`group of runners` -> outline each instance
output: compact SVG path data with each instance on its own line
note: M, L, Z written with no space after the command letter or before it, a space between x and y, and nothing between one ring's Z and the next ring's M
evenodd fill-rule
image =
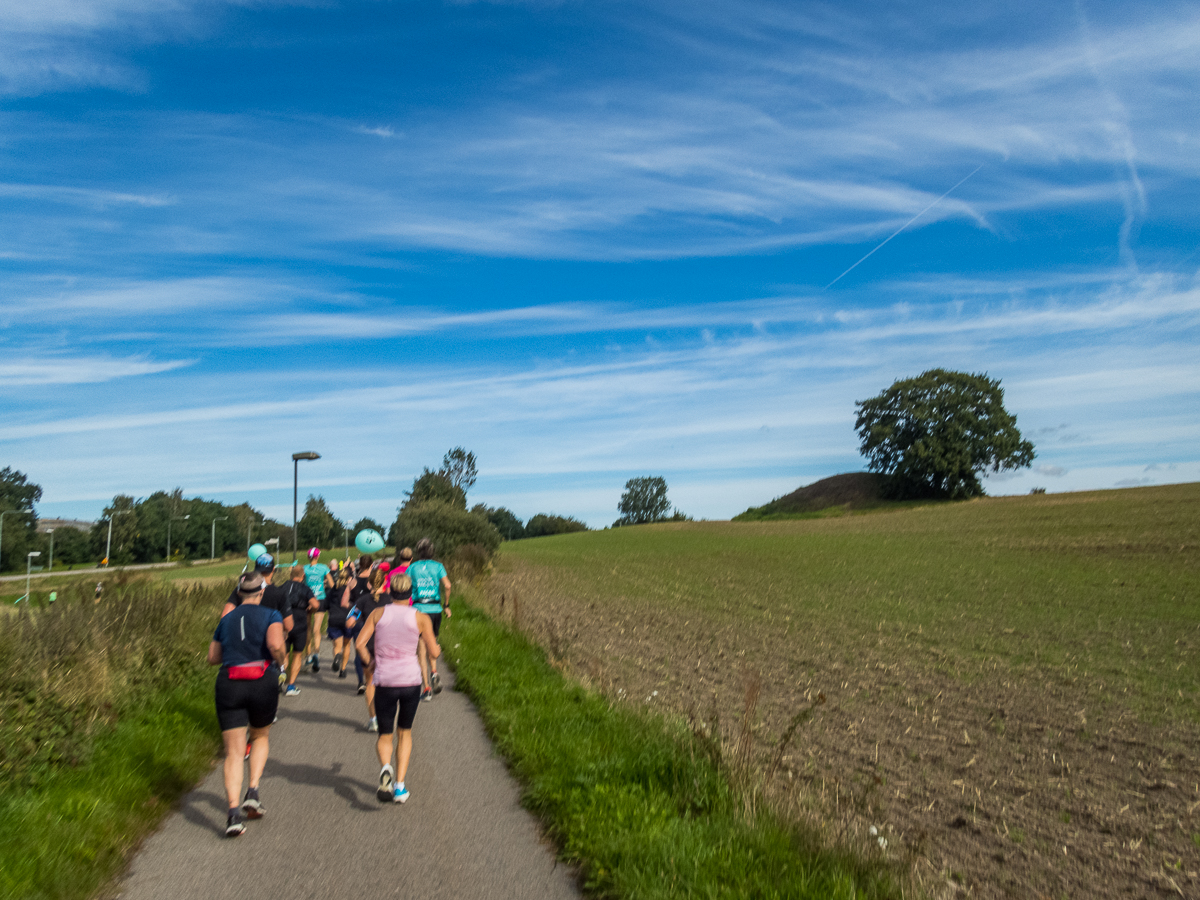
M376 747L381 766L377 795L381 802L405 803L410 794L404 782L412 750L412 726L418 706L443 690L436 662L441 653L437 640L443 615L450 618L451 583L428 538L422 538L413 549L404 548L390 561L377 561L370 555L324 565L317 547L309 551L307 566L294 565L282 586L273 583L277 565L269 553L256 558L253 570L243 574L225 605L208 651L209 663L220 666L215 689L216 708L225 748L224 777L228 802L227 837L243 834L245 820L261 818L264 813L258 787L269 753L269 730L276 717L280 695L291 698L301 694L296 682L303 670L320 671L321 626L334 647L333 670L341 680L347 677L353 648L358 693L364 696L368 712L367 731L377 732ZM243 762L249 758L249 784L243 797ZM393 731L400 736L393 748Z

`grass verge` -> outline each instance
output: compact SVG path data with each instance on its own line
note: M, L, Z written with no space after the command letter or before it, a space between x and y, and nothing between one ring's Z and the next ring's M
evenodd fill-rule
M5 618L0 636L0 765L4 778L0 793L0 897L70 900L92 896L122 870L129 853L207 770L220 743L211 705L212 674L203 660L208 634L224 596L222 589L181 590L148 581L119 585L97 606L83 589L52 607L26 609Z
M559 844L562 857L580 867L585 888L594 895L606 897L870 898L900 896L899 889L883 865L820 847L811 833L785 826L766 813L749 812L703 744L686 729L619 707L563 678L538 647L468 603L458 603L453 648L445 648L456 670L458 686L476 701L494 743L525 787L524 804L540 817Z

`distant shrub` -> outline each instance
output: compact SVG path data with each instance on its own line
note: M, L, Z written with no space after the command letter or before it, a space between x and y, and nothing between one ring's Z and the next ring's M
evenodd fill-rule
M443 560L451 559L459 548L465 545L479 545L489 557L501 544L501 535L486 517L467 511L456 504L438 500L431 500L423 502L409 502L401 510L390 532L395 547L414 546L421 537L428 537L434 544L436 557Z
M520 519L509 509L502 507L491 508L478 503L471 511L476 514L485 516L498 530L503 540L517 540L525 537L525 528Z
M585 531L589 530L586 523L571 517L543 514L536 514L525 524L525 536L529 538L559 534Z
M1040 495L1046 493L1046 488L1042 487L1035 487L1030 490L1030 495Z
M462 579L472 580L485 573L489 569L491 553L485 546L478 544L465 544L458 547L448 561L447 566L456 581Z

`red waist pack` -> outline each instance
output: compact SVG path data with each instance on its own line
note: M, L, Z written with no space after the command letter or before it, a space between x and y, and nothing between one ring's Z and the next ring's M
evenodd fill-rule
M228 666L228 677L232 680L257 680L265 675L270 663L265 660L258 661L236 665Z

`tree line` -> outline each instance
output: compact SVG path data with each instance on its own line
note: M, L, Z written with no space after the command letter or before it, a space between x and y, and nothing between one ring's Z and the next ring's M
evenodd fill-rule
M870 470L884 475L887 495L896 499L919 498L963 499L983 495L982 475L1029 467L1035 457L1034 447L1016 428L1016 417L1006 410L999 378L933 368L916 377L898 380L877 396L856 403L855 429ZM250 543L277 537L281 553L293 543L291 526L268 518L247 503L232 506L199 498L184 498L179 488L140 499L118 494L89 533L63 527L54 534L54 559L69 564L100 561L108 551L110 565L194 558L244 551ZM407 546L428 535L446 558L463 546L475 546L488 556L504 541L589 530L584 522L571 517L539 512L524 523L510 509L477 504L468 509L467 494L477 479L476 454L457 446L446 453L437 471L425 467L415 480L386 535L390 546ZM46 557L50 536L38 533L35 506L43 492L22 473L7 467L0 471L0 571L22 570L28 551L39 550ZM639 477L626 482L613 527L689 519L668 501L666 480L661 477ZM322 496L309 496L296 530L299 545L329 548L348 544L362 527L384 532L384 526L368 517L349 525L336 518Z
M243 552L253 543L278 540L270 548L282 556L293 544L292 525L268 517L248 503L231 505L198 497L186 498L180 488L139 498L124 494L115 496L88 532L69 526L54 530L53 561L70 566L103 562L107 553L109 566L218 557ZM309 495L295 530L299 547L348 548L359 531L367 527L386 535L391 546L407 546L424 536L431 536L441 555L452 556L463 545L477 545L489 556L502 541L587 530L587 524L572 517L540 513L523 522L510 509L479 504L467 510L467 492L476 482L477 467L475 454L458 446L447 452L438 470L425 469L415 479L390 528L367 516L349 525L334 515L323 496ZM49 563L50 535L37 531L36 505L42 496L42 488L9 466L0 474L0 571L24 571L28 552L40 551L39 564Z

